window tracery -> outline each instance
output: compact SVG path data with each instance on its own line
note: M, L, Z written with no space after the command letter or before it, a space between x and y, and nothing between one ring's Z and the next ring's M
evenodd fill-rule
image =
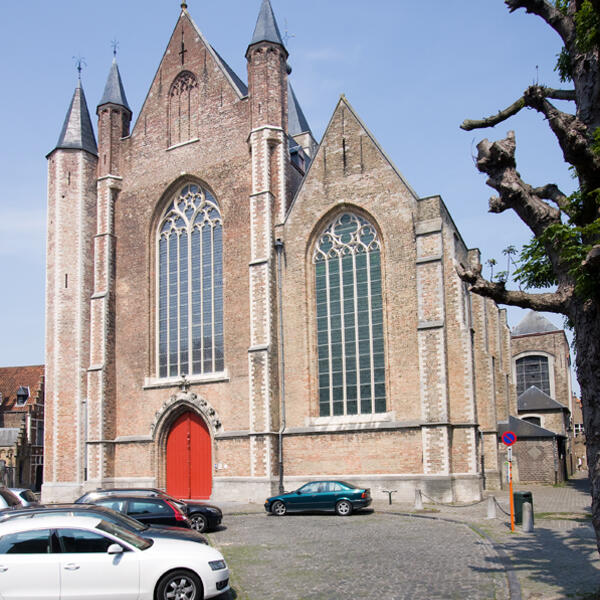
M381 413L386 411L385 370L381 273L381 245L375 227L361 216L346 211L334 219L326 228L317 241L313 256L315 272L319 395L319 416L330 416Z
M168 146L176 145L194 139L196 135L195 121L198 110L198 81L194 74L188 71L184 71L177 76L172 85L169 94L169 117Z
M222 239L222 219L216 200L208 191L196 184L186 184L178 192L167 208L158 228L158 377L170 377L220 372L224 370L224 361Z

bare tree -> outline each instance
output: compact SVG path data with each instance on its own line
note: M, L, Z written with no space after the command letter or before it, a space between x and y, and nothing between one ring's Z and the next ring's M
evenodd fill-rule
M506 290L506 281L489 281L482 277L480 265L464 265L459 268L460 278L469 283L472 291L503 304L563 314L573 329L577 377L580 385L592 492L593 523L600 552L600 121L600 0L504 0L510 12L520 9L540 17L561 37L564 46L556 65L562 80L573 85L568 89L554 89L537 84L529 87L512 105L493 116L479 120L466 120L461 127L466 130L491 127L505 121L526 107L534 109L545 118L578 182L578 190L568 197L553 182L536 188L522 180L516 168L514 131L509 131L505 139L493 142L485 139L478 144L477 168L488 175L487 184L499 193L488 202L490 212L499 214L511 208L533 233L532 240L521 250L520 265L512 276L528 291ZM573 113L560 111L551 100L565 100L573 103ZM535 288L555 291L531 292Z

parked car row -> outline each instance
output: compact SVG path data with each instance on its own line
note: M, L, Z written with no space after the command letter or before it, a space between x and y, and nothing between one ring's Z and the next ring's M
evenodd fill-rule
M222 520L222 512L218 507L211 504L200 502L186 502L174 498L162 490L154 488L114 488L89 492L77 499L74 503L90 503L108 507L127 514L141 521L158 525L190 526L199 533L215 530L220 524Z
M15 600L19 598L44 598L48 600L63 598L110 598L152 600L199 600L220 595L229 588L229 570L221 553L208 545L195 543L187 539L162 537L143 537L117 524L95 516L81 516L45 513L34 518L11 518L0 523L0 587L3 600Z
M222 510L211 504L178 500L156 488L133 488L101 489L86 493L71 504L41 505L30 490L0 488L0 597L5 600L27 597L41 597L49 599L91 597L149 600L201 600L219 595L229 590L229 570L221 553L209 545L201 532L215 530L222 522ZM299 511L334 511L337 515L347 516L372 504L371 491L340 480L311 481L296 490L267 498L263 506L268 513L277 516Z
M220 595L229 589L229 570L221 553L210 546L198 530L214 529L221 523L222 513L218 507L202 503L183 503L156 489L97 490L80 498L73 504L40 505L35 499L0 486L0 597L4 600L31 597L47 598L53 600L64 597L78 598L89 597L159 600L199 600Z

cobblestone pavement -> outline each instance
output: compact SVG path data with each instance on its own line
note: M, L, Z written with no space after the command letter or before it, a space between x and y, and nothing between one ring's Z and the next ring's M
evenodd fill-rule
M242 515L227 517L227 528L210 535L211 542L221 550L230 566L234 591L228 597L246 600L311 600L351 598L358 599L464 600L485 598L502 600L509 599L507 580L492 544L464 524L381 512L365 511L349 517L321 514L289 515L283 518L267 515Z
M209 535L211 542L222 550L231 567L233 591L221 599L258 600L391 599L560 600L567 599L600 600L600 562L590 518L589 482L582 475L563 486L519 486L518 491L532 491L536 525L532 533L523 533L518 524L514 533L510 531L510 519L501 509L509 511L509 491L487 492L499 501L495 519L487 519L487 502L466 506L437 505L424 498L424 511L416 511L413 504L388 503L387 495L373 489L373 511L356 514L348 518L317 514L277 517L268 516L260 504L223 503L225 528Z

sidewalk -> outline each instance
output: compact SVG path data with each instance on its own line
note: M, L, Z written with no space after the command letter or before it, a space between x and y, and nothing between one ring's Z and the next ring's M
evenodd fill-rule
M514 534L510 529L510 517L497 507L495 519L487 519L487 496L494 496L499 506L506 512L510 511L508 490L486 492L484 501L473 505L438 505L423 497L424 510L416 511L413 504L389 502L387 494L372 489L373 501L372 508L376 511L415 516L417 518L437 519L467 523L476 533L492 542L496 551L490 567L506 572L511 590L511 600L562 600L568 598L584 600L600 600L600 559L591 522L591 501L588 473L577 476L562 486L518 485L514 491L530 491L533 498L535 523L533 533L523 533L520 525L516 525ZM227 514L265 514L262 504L227 503L220 503L227 520Z
M510 529L510 509L508 489L499 491L488 491L484 502L470 506L446 506L430 503L424 498L424 511L415 511L413 506L398 504L389 505L387 501L377 500L373 503L375 510L400 512L404 509L413 514L429 515L433 518L447 519L465 522L492 541L499 555L498 563L507 569L509 580L516 578L521 589L512 594L513 600L562 600L566 598L593 600L600 599L600 558L591 521L591 501L589 480L586 473L577 475L561 486L525 485L515 486L515 491L528 491L532 493L534 513L534 532L524 534L520 525L515 525L514 534ZM496 508L496 519L487 519L487 496L494 496L502 510Z

